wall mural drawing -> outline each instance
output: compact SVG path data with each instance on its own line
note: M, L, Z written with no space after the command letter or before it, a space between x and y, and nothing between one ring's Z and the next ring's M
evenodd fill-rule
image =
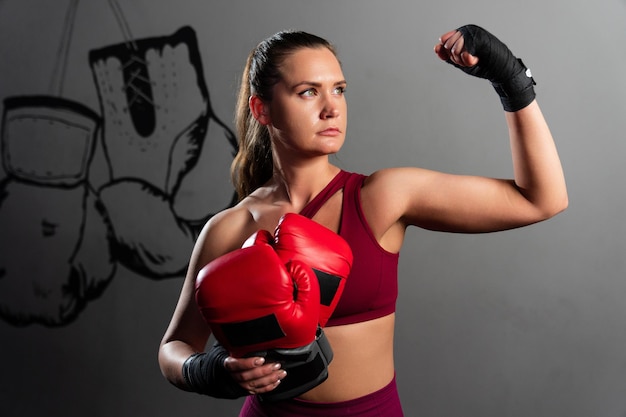
M195 32L187 25L170 35L135 39L116 1L108 1L124 37L123 42L89 50L88 62L98 94L99 113L80 103L62 97L65 68L78 1L71 2L67 13L50 95L5 97L1 133L2 161L7 176L0 184L0 318L17 327L36 323L47 326L65 326L72 322L89 303L102 295L120 265L144 277L157 280L183 276L191 249L200 229L214 213L208 212L198 218L187 218L176 211L176 201L182 181L196 166L207 141L219 141L223 152L214 158L233 158L237 146L234 133L212 111ZM106 163L106 179L96 186L90 178L90 167L96 147L102 149ZM234 193L219 204L224 208L234 203Z

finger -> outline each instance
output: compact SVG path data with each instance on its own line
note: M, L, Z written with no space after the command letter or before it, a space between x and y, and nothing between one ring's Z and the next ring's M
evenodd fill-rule
M467 48L465 43L465 39L461 32L457 32L458 36L454 38L454 43L450 47L451 52L453 61L459 65L464 66L470 67L476 65L478 62L478 58L470 53ZM452 42L451 38L448 43Z
M448 32L440 37L440 43L435 46L435 51L438 56L441 60L447 61L451 59L452 52L452 48L458 39L462 38L460 32L454 30L449 32Z
M442 45L443 44L453 35L457 32L456 30L452 30L440 36L439 41Z
M475 56L468 52L465 43L464 38L460 37L451 47L451 60L457 64L461 66L469 67L473 66L477 64L479 59Z
M276 388L286 376L288 374L283 370L279 370L265 377L243 382L241 383L242 387L252 393L258 394L268 392Z
M450 49L452 54L456 59L460 61L460 57L461 53L465 51L464 46L465 48L465 44L463 36L459 36L451 47Z
M457 65L462 65L462 61L460 55L464 49L464 41L462 36L460 32L456 32L443 44L443 48L447 51L448 59L451 62Z
M468 66L469 67L473 66L477 64L479 60L479 58L473 55L466 51L465 51L461 53L460 57L462 61L464 66Z
M444 48L445 48L451 51L456 43L459 39L462 39L462 35L459 31L454 31L454 33L446 39L443 43Z
M238 370L233 370L233 367L226 367L230 372L233 379L243 385L247 382L257 380L261 380L265 382L263 385L275 382L276 379L282 379L281 367L281 363L267 363L261 366L242 366L242 364L252 362L245 360L238 360L234 359L230 361L226 360L232 365L236 360L238 364Z
M439 44L435 45L434 50L437 55L441 60L446 61L449 59L449 52L444 48L442 44Z
M466 49L465 42L463 38L461 38L453 45L451 54L455 63L461 66L471 66L475 65L476 61L476 57L472 56Z
M265 361L264 357L238 358L229 357L225 359L224 365L226 369L232 372L241 372L256 368L264 365Z

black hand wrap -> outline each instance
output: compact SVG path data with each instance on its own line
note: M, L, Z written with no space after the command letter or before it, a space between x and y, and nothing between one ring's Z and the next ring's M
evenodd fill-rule
M232 378L224 365L224 361L229 355L226 349L218 343L215 343L212 349L205 353L196 353L190 356L183 364L182 373L188 387L195 392L216 398L229 399L235 399L250 394L236 382Z
M475 25L467 25L457 29L463 36L465 47L469 53L479 58L478 64L471 67L463 67L450 62L458 68L471 75L489 80L500 97L504 110L509 112L513 112L524 108L534 100L535 94L533 86L536 84L529 70L520 59L516 58L505 44L483 28Z
M295 397L311 389L325 381L328 376L328 364L333 360L333 351L321 327L318 327L315 340L309 344L300 348L280 349L272 349L252 353L246 356L253 357L265 357L266 363L275 362L280 362L287 375L275 389L269 392L259 395L260 400L273 402ZM234 380L224 366L224 361L229 355L228 351L217 341L207 353L196 353L190 356L183 364L182 373L186 384L189 389L195 392L216 398L229 399L236 399L250 394Z
M328 376L327 368L333 357L333 351L321 327L318 327L315 341L301 348L285 349L273 349L254 353L249 356L261 356L266 358L266 362L280 362L287 375L275 389L269 392L258 395L260 400L271 402L293 398L306 392L325 381Z

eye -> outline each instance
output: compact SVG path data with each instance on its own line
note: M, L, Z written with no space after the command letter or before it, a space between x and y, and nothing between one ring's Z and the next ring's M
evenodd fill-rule
M337 95L341 95L345 94L346 88L346 86L337 86L333 91L333 93Z
M312 97L316 95L316 93L315 89L311 88L309 88L299 93L300 96L305 97Z

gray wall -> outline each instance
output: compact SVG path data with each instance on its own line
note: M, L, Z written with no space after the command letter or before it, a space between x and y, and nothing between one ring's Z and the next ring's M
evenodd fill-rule
M208 416L234 416L240 402L218 401L174 389L161 377L156 360L157 347L175 304L196 225L230 202L231 193L226 174L231 151L232 115L239 76L246 54L258 40L282 28L299 28L325 36L337 44L349 83L350 126L346 145L334 161L345 169L367 173L382 167L408 165L460 173L511 177L506 128L497 98L485 81L470 78L436 59L431 49L441 33L466 23L478 23L498 35L532 68L542 109L550 123L565 167L571 202L567 212L541 225L495 234L466 236L411 230L401 256L397 335L397 374L407 416L516 416L626 417L626 235L624 182L626 67L626 3L622 1L479 1L417 2L407 0L369 1L207 1L129 0L80 2L72 19L68 1L0 0L0 99L46 96L8 110L4 100L0 205L0 370L0 416ZM139 41L139 51L154 62L151 93L158 106L155 123L141 136L123 108L128 104L118 84L122 71L114 57L124 39ZM174 41L172 35L183 26L193 30ZM95 119L79 116L92 111Z

